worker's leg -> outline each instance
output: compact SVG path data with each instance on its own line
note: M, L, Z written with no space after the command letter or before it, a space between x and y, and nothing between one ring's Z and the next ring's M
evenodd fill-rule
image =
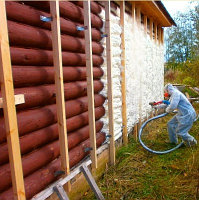
M177 135L178 135L184 140L185 144L189 146L193 146L197 144L197 140L187 132L191 129L191 128L193 124L193 119L189 116L183 116L185 117L180 117L179 122L179 124L176 130L177 131Z
M173 143L177 144L178 143L178 139L176 133L176 129L178 125L178 122L176 116L174 116L167 124L169 136L170 142Z

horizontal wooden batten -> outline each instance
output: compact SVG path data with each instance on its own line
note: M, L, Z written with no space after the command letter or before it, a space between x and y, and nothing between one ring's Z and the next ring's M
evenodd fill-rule
M20 95L15 95L15 105L17 105L25 103L24 95L22 94L18 94ZM0 98L0 108L3 108L3 98Z

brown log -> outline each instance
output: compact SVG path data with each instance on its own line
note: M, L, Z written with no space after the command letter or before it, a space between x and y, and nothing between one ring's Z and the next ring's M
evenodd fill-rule
M6 1L6 10L8 19L18 22L26 24L51 30L51 25L52 24L43 22L40 20L40 16L42 16L50 17L49 13L38 10L29 6L20 4L16 2ZM61 32L67 34L74 36L83 37L84 37L84 32L82 31L77 31L77 30L76 26L81 24L73 22L67 19L65 19L61 17L60 20L61 26ZM101 40L101 35L100 31L99 31L94 28L92 28L92 40L99 41ZM20 13L19 11L20 9Z
M55 177L55 172L61 170L60 162L60 158L55 160L45 167L37 171L25 178L25 186L26 198L29 199L49 185L51 183L59 178L60 177ZM86 156L89 152L85 152L84 150L85 148L90 146L90 142L88 138L87 140L81 143L81 144L69 151L70 163L70 167L74 166L75 165ZM15 199L13 197L12 188L11 188L6 191L0 194L0 199L3 200L11 200ZM105 141L105 134L103 133L97 133L96 138L96 143L98 147Z
M23 87L36 85L49 84L54 84L54 69L51 65L51 67L43 67L33 66L35 67L29 66L12 66L12 68L14 83L15 88L19 87ZM64 82L86 80L86 67L63 67L63 76ZM101 68L97 67L93 67L93 75L94 79L98 79L103 76L103 71Z
M57 140L41 148L34 151L30 154L27 155L22 158L23 173L24 177L25 177L39 169L48 164L55 159L60 155L60 149L59 140ZM80 130L76 133L71 133L68 137L69 150L73 147L77 146L79 144L85 140L89 138L89 128L87 125L87 127ZM9 163L0 167L0 181L1 179L0 186L0 192L5 190L9 188L11 186L12 182ZM97 132L98 132L102 129L97 128Z
M53 56L52 51L46 50L42 50L30 49L18 48L12 47L10 48L12 64L15 65L38 65L40 66L45 65L52 66L53 64ZM86 58L85 54L76 53L68 52L62 52L62 55L63 65L68 66L76 66L80 65L81 66L85 66L86 62ZM97 55L93 55L93 65L98 66L102 64L103 64L103 58Z
M67 1L60 1L59 6L60 4L60 13L61 17L67 18L73 21L80 22L78 23L83 23L84 21L84 13L83 9L78 6L77 6L71 2ZM32 6L38 8L36 9L45 10L43 11L49 12L50 7L49 2L45 1L46 2L38 1L24 1L24 3ZM98 29L102 28L103 24L101 18L96 15L92 13L91 14L91 21L92 27L94 27Z
M99 4L93 1L89 2L91 3L91 12L97 15L100 14L102 9L101 8ZM81 7L82 9L83 7L83 1L73 1L71 2Z
M46 128L42 129L38 131L33 132L24 136L20 138L20 145L21 153L22 155L30 152L46 144L56 140L59 136L57 126L57 124L54 124ZM89 127L88 125L84 127L68 134L68 148L71 149L73 148L82 141L87 139L89 136ZM8 162L9 161L7 144L5 143L0 146L0 165L2 165ZM99 132L103 126L103 122L97 120L96 125L96 132Z
M16 46L30 48L35 48L52 50L52 35L51 31L45 30L43 29L21 24L8 20L8 24L9 38L10 46ZM67 35L61 35L61 39L62 49L64 51L68 51L80 53L85 53L85 39L80 38ZM103 51L103 46L98 43L94 41L93 43L92 41L92 50L93 54L101 55Z
M25 99L25 103L20 105L17 105L17 110L26 109L41 106L52 104L54 104L56 101L55 85L44 85L35 87L15 88L15 95L20 94L24 94ZM78 82L65 83L64 86L64 91L65 99L68 100L84 96L87 94L87 83L82 81L76 81ZM103 84L102 82L98 80L99 81L94 81L94 89L95 93L96 93L100 92L103 88ZM1 91L0 93L0 98L1 96Z
M40 129L48 126L52 124L57 122L57 119L56 104L52 104L54 105L45 106L41 108L33 110L26 111L20 112L17 115L18 125L19 135L21 136L26 134ZM87 97L83 97L75 100L67 101L65 105L66 105L66 118L69 118L80 114L88 110L88 101ZM4 120L2 117L0 120L0 143L5 142L6 138L6 132L5 127ZM95 107L100 106L104 103L104 99L103 97L99 95L95 95ZM76 124L72 124L72 126L76 127Z

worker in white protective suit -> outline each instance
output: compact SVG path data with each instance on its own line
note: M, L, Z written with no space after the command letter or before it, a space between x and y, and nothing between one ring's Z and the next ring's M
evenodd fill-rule
M168 122L167 127L168 125L168 130L170 142L178 144L178 140L177 136L180 136L183 140L187 146L193 146L197 144L197 140L192 136L188 133L192 126L194 121L196 120L196 113L193 107L183 93L182 93L175 87L171 84L167 84L165 87L165 92L167 92L170 96L170 103L166 108L166 112L169 113L177 109L178 111L177 115L176 115Z

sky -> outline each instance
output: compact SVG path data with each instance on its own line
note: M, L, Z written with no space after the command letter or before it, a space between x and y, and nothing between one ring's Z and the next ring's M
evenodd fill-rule
M188 0L181 1L179 0L162 0L163 3L166 8L172 17L174 17L174 16L178 11L183 12L187 10L187 8L191 6L190 3L190 1Z

